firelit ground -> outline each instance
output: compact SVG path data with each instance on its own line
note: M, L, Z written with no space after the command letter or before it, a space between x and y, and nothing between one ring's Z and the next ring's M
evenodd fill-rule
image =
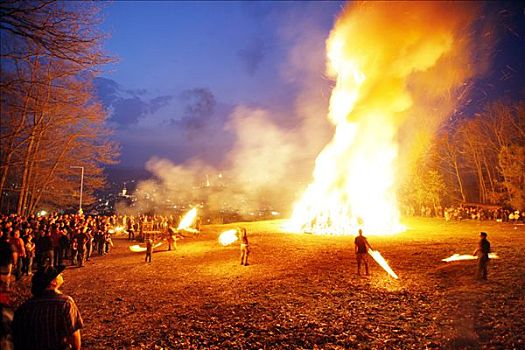
M281 233L280 222L274 221L239 224L247 228L251 252L249 266L240 266L238 242L225 248L217 243L217 234L236 225L204 226L202 234L179 241L177 251L167 251L165 245L155 252L151 264L144 262L144 253L131 253L127 247L132 244L123 237L115 239L116 246L110 255L95 258L83 268L67 268L63 292L75 298L84 318L83 345L84 349L426 349L525 349L525 323L522 312L525 308L525 227L503 223L469 221L448 223L437 219L408 219L407 232L389 237L368 237L372 246L380 251L401 279L393 280L371 259L371 278L357 277L353 238ZM455 253L471 254L476 248L481 230L488 232L488 238L500 259L490 261L488 282L475 280L476 260L445 263L440 260ZM28 291L27 280L18 287Z

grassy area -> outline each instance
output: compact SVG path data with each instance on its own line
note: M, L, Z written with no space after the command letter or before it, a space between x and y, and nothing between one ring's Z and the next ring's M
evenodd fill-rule
M201 235L179 241L177 250L168 252L164 246L154 253L152 264L144 263L144 254L129 252L127 239L116 239L116 249L108 256L96 257L84 268L66 269L64 291L75 298L84 318L83 342L87 349L148 349L197 348L246 349L250 348L307 349L399 349L450 348L525 349L525 323L522 318L525 304L525 227L501 223L447 222L436 219L408 219L406 232L391 237L369 237L369 241L388 261L400 279L395 281L371 260L372 277L357 278L353 238L282 233L279 221L238 224L247 228L251 247L250 266L241 266L239 260L239 244L222 248L216 240L219 233L235 225L205 226ZM444 263L440 260L456 253L470 254L476 249L480 230L488 232L493 249L502 258L490 262L488 283L475 280L476 261Z

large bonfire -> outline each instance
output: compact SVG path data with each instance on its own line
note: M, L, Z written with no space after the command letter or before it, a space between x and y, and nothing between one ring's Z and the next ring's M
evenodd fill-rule
M458 40L461 31L470 24L475 11L464 4L460 5L433 3L370 3L350 5L338 20L327 41L328 74L335 79L336 83L331 96L328 117L335 127L335 133L331 141L317 157L312 182L295 205L288 229L297 232L309 232L319 234L355 234L360 227L368 234L391 234L402 231L396 193L399 180L398 175L399 130L409 113L420 112L421 106L416 106L418 93L420 101L438 103L440 96L448 89L449 96L470 74L463 65L465 60L456 58L467 45L466 40ZM443 109L452 109L448 100ZM420 118L431 118L428 114Z

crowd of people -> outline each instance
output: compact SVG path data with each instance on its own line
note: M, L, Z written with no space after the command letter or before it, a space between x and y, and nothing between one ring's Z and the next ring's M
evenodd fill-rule
M74 267L83 267L95 254L101 256L108 254L113 246L113 234L120 232L129 234L127 239L150 242L155 233L160 233L160 239L181 219L177 216L121 216L92 216L60 214L21 216L13 214L0 216L0 302L1 320L0 349L12 349L14 344L16 349L56 349L61 348L81 349L80 329L83 323L80 313L73 299L63 294L59 289L64 281L62 274L67 265ZM25 276L31 276L31 292L33 296L18 308L13 316L10 305L10 296L17 289L12 285ZM174 243L171 239L175 235L168 235L169 250Z
M463 205L446 207L438 206L424 206L424 205L417 209L413 206L403 206L403 215L408 216L433 217L443 218L447 221L478 220L481 221L491 221L517 223L525 221L525 213L521 213L520 211L507 208L488 206Z
M25 275L30 276L35 268L42 268L46 266L75 265L82 268L95 252L99 255L104 255L109 253L113 244L112 240L111 229L116 224L115 217L95 217L79 215L56 215L38 216L32 215L27 217L15 215L0 216L0 266L3 283L8 290L13 280L18 280Z
M91 216L62 214L21 216L12 214L10 215L0 215L0 270L3 284L8 290L13 280L18 280L24 276L31 276L34 270L49 266L55 266L68 265L82 267L90 260L93 254L104 255L109 253L113 245L113 235L117 232L127 232L128 239L144 242L147 237L147 232L166 232L169 227L175 226L180 219L178 216L149 216L145 215L135 216L118 215L106 216Z

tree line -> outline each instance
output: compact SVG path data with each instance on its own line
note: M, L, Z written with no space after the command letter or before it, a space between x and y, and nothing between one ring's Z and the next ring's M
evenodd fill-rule
M104 34L98 30L100 5L94 2L34 1L17 1L9 0L0 2L1 64L0 68L1 106L0 140L1 144L0 212L16 212L23 215L34 212L43 204L61 208L79 203L81 170L73 167L84 167L84 182L86 191L83 200L86 204L94 201L93 191L104 186L103 166L115 163L119 153L118 146L110 140L111 131L106 124L106 111L96 99L92 82L101 65L115 61L101 50Z
M426 206L433 207L465 203L474 203L483 205L507 207L516 210L525 211L525 100L513 101L501 100L487 104L483 111L472 116L453 119L443 125L425 153L416 163L409 179L404 185L400 195L406 203L415 207Z

